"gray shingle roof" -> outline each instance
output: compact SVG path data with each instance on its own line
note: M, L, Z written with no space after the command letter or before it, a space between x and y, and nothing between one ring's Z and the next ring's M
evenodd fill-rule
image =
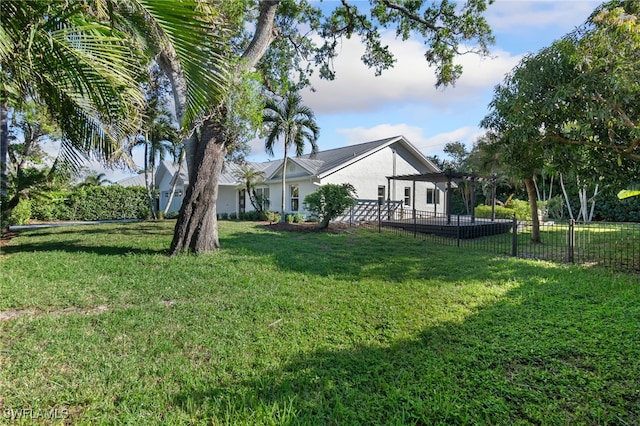
M354 145L317 152L313 157L309 154L302 156L303 159L311 159L322 162L316 173L320 174L324 173L363 155L399 138L398 136Z
M322 151L313 155L307 154L300 157L289 158L305 169L309 171L311 175L317 176L348 164L353 161L376 151L380 148L395 141L402 140L402 136L394 136L394 137ZM237 164L229 162L225 164L218 184L228 186L238 186L240 183L234 174L239 168ZM282 159L258 163L252 162L247 163L256 170L264 172L265 178L269 179L282 166ZM165 161L164 165L171 174L175 174L177 167L169 161ZM182 169L181 176L186 183L188 174L185 165Z
M137 175L125 178L122 179L117 181L116 184L123 186L140 186L145 187L146 185L145 179L145 175L146 174L142 173ZM149 178L149 182L151 180L150 176Z

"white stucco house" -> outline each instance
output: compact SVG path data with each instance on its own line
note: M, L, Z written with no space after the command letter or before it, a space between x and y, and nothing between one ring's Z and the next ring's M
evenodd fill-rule
M441 171L402 135L389 138L317 152L314 156L305 155L288 159L285 179L286 189L285 211L305 213L303 202L305 196L315 191L319 186L329 183L337 184L350 183L356 190L358 199L383 203L388 200L399 202L408 208L442 214L445 208L445 187L438 183L389 180L390 176L436 173ZM220 177L217 213L238 214L252 209L242 182L235 178L234 173L239 166L228 162ZM168 161L163 161L158 168L156 178L160 210L166 206L174 179L177 180L170 212L179 210L188 181L188 173L183 165L181 172L177 174L177 166ZM266 177L264 183L255 189L269 201L268 209L279 211L281 203L282 159L258 163L249 163L254 169L262 171Z

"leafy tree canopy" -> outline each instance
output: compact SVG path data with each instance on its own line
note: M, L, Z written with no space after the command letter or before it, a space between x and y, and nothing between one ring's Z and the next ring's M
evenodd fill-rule
M523 175L531 174L550 161L557 167L572 170L582 169L583 173L593 174L594 169L606 174L632 174L637 171L640 148L640 26L637 21L640 1L615 1L603 5L595 11L585 25L537 53L524 58L495 90L489 113L481 124L499 133L505 161L517 163Z

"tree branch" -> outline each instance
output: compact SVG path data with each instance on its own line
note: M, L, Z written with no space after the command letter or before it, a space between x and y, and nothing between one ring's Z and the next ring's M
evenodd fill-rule
M617 153L624 154L629 158L636 161L640 161L640 154L635 154L632 152L640 143L640 138L635 138L628 147L614 144L607 144L576 140L564 137L554 133L545 136L545 139L552 140L562 143L572 145L580 145L598 148L607 148Z
M278 32L274 25L275 15L280 2L279 0L262 0L260 3L260 12L254 35L249 45L242 55L242 59L245 61L248 68L253 68L263 56L270 45L277 36Z
M402 6L392 2L389 0L382 0L382 3L386 5L388 8L399 11L403 15L409 19L420 23L434 32L437 32L442 28L437 26L432 23L427 21L421 17L409 11L409 10Z

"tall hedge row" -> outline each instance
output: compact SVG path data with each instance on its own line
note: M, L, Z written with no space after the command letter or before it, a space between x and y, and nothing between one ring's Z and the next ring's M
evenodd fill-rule
M114 185L112 186L95 186L79 188L70 192L61 192L51 193L31 200L31 219L50 221L57 220L107 220L129 218L145 219L150 216L146 195L145 187L125 187Z

